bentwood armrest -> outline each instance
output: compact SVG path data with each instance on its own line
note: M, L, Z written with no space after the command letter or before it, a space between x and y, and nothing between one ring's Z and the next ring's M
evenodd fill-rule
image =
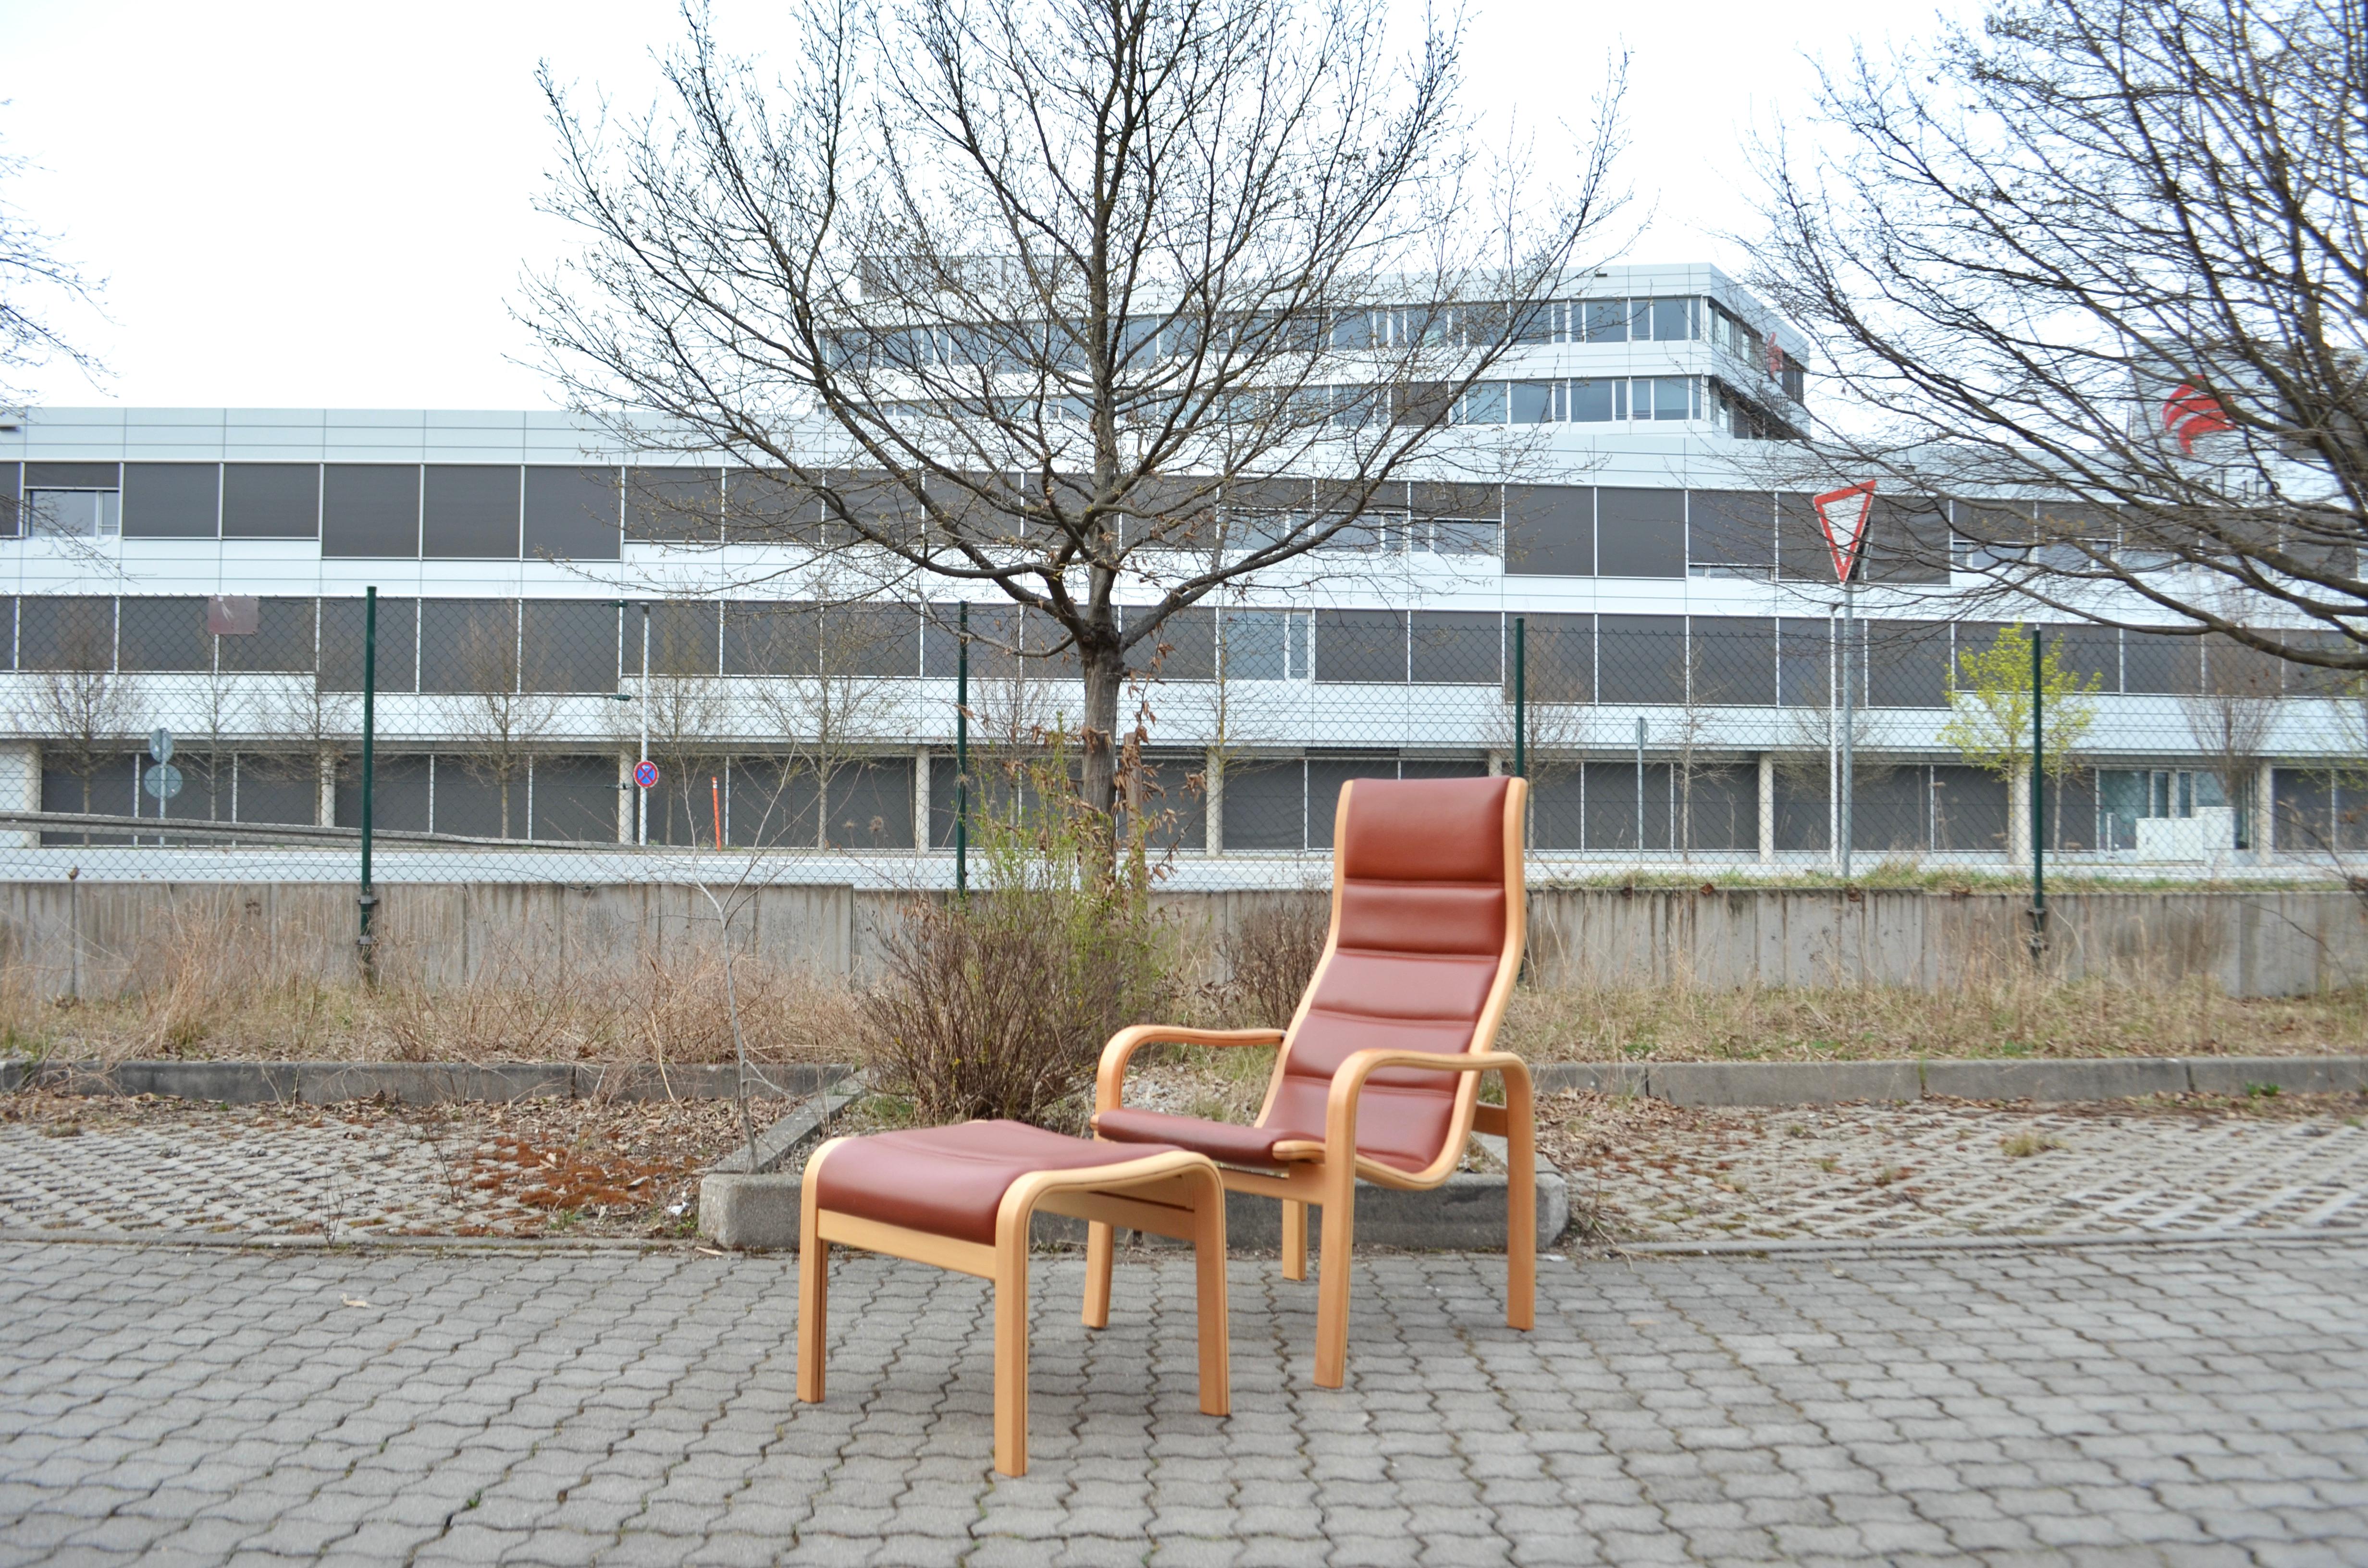
M1097 1078L1096 1110L1114 1109L1121 1105L1123 1076L1132 1056L1146 1043L1169 1042L1213 1047L1273 1046L1283 1042L1285 1030L1271 1028L1223 1030L1174 1026L1137 1025L1121 1029L1110 1040L1101 1055Z
M1343 1060L1331 1079L1326 1105L1326 1161L1347 1157L1353 1165L1358 1099L1368 1078L1378 1070L1398 1067L1465 1074L1501 1072L1506 1088L1506 1110L1509 1132L1527 1143L1530 1136L1531 1092L1530 1074L1524 1060L1511 1053L1499 1051L1468 1052L1453 1055L1370 1048L1353 1052Z

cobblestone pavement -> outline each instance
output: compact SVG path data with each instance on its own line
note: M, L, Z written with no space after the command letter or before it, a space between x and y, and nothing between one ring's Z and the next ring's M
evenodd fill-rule
M2368 1227L2368 1099L2320 1096L2263 1115L2237 1107L2119 1102L2044 1108L1943 1102L1684 1112L1668 1107L1623 1115L1590 1134L1584 1115L1549 1143L1572 1182L1573 1203L1610 1234L1641 1242L1691 1239L1835 1239L2035 1233L2082 1235Z
M1602 1102L1606 1122L1569 1121L1547 1144L1572 1179L1574 1204L1625 1240L2123 1233L2368 1227L2368 1100L2325 1096L2268 1115L2138 1102L2037 1109L1944 1103L1695 1111L1631 1101ZM180 1113L168 1119L91 1124L73 1137L50 1137L57 1123L0 1123L0 1229L277 1234L496 1233L543 1230L559 1207L647 1182L655 1166L592 1172L566 1187L556 1168L577 1158L551 1139L520 1143L469 1123L270 1109ZM671 1202L692 1196L688 1177L660 1174L649 1188Z
M2368 1244L2330 1241L1544 1264L1536 1331L1501 1325L1501 1258L1403 1255L1360 1261L1349 1389L1311 1386L1312 1286L1281 1281L1272 1262L1237 1261L1232 1275L1234 1415L1195 1411L1190 1264L1173 1256L1124 1260L1110 1329L1090 1335L1076 1322L1079 1263L1038 1263L1032 1473L1016 1481L991 1474L991 1337L984 1283L860 1256L836 1271L831 1398L812 1407L792 1399L794 1258L618 1248L254 1249L74 1244L0 1244L0 1561L628 1562L1315 1564L1845 1562L2368 1562Z

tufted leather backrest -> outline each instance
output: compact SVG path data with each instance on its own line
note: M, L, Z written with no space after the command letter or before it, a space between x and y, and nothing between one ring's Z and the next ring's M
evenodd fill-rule
M1343 788L1337 822L1332 926L1323 958L1292 1025L1258 1125L1321 1134L1332 1074L1350 1053L1376 1048L1450 1054L1489 1047L1520 956L1523 929L1520 826L1527 783L1508 777L1423 780L1356 780ZM1410 1173L1436 1166L1469 1129L1476 1075L1386 1068L1370 1078L1358 1112L1360 1155Z

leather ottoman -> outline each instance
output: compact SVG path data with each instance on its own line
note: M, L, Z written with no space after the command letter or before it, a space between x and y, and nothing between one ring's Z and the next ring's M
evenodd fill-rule
M1090 1142L1010 1121L977 1121L829 1141L807 1161L802 1190L797 1392L802 1402L824 1399L828 1256L832 1244L861 1248L989 1279L995 1286L995 1469L1015 1476L1027 1471L1028 1283L1030 1219L1039 1210L1191 1241L1196 1252L1200 1408L1208 1415L1230 1413L1224 1189L1217 1165L1205 1155L1161 1144ZM1107 1325L1107 1285L1088 1291L1083 1316L1088 1328Z

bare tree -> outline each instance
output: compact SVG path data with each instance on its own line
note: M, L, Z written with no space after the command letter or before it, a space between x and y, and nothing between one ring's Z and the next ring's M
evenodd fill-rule
M525 689L520 678L520 650L513 619L473 616L461 627L452 658L462 690L444 695L439 704L446 726L464 744L458 759L466 775L497 790L500 837L511 837L513 790L526 783L534 759L557 722L561 700L552 694Z
M785 673L749 683L749 695L777 733L783 763L755 841L772 836L768 830L787 826L791 799L810 787L815 806L809 841L816 848L828 847L829 802L837 781L879 752L899 729L902 684L882 655L883 638L863 606L824 602L801 604L767 615L761 628L751 628L750 640L768 653L767 666Z
M2353 0L1996 0L1978 31L1952 26L1933 48L1880 61L1860 55L1825 79L1822 108L1841 133L1831 153L1797 157L1780 144L1766 156L1768 235L1753 281L1781 311L1811 330L1848 415L1827 426L1817 466L1935 494L2065 497L1955 507L1956 566L2058 609L2116 625L2162 619L2305 665L2368 671L2368 587L2356 557L2368 520L2368 12ZM1946 566L1949 528L1908 529L1889 543Z
M131 685L116 669L111 603L104 624L76 614L63 624L54 651L28 672L31 678L23 687L16 723L37 738L45 765L53 764L78 781L79 811L92 811L92 788L99 773L124 761L134 722Z
M1185 7L1144 0L904 0L871 13L840 0L808 0L796 74L775 93L719 50L702 11L666 65L668 107L626 125L586 118L546 70L542 78L561 150L549 208L587 235L581 259L531 281L522 309L574 402L634 441L721 455L776 482L781 497L740 510L737 538L792 540L994 590L1052 619L1079 661L1084 798L1105 813L1115 801L1114 738L1128 650L1226 584L1284 565L1351 528L1383 486L1433 462L1468 391L1524 338L1605 222L1621 68L1611 69L1593 125L1552 139L1573 161L1559 182L1534 179L1520 155L1486 169L1467 142L1457 28L1429 25L1403 60L1384 46L1385 0L1223 0Z
M17 371L61 359L75 366L95 380L106 373L99 360L53 325L43 306L47 303L92 305L105 282L88 278L56 252L58 236L36 227L11 203L0 199L0 372ZM15 183L28 166L21 157L0 155L0 187ZM0 399L22 396L22 389L0 378Z
M2262 813L2271 803L2258 799L2260 765L2268 734L2277 716L2281 693L2281 669L2277 661L2255 650L2214 636L2205 642L2203 673L2197 691L2177 699L2192 735L2223 786L2223 798L2249 826L2254 842L2258 845Z

